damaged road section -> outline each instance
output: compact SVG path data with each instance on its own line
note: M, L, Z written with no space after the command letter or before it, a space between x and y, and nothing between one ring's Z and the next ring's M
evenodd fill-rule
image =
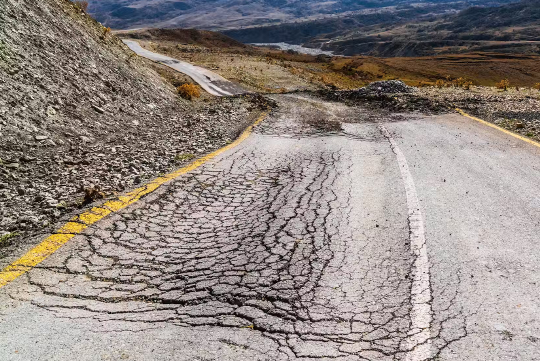
M62 349L69 356L85 343L76 340L81 333L103 346L108 345L112 356L125 352L133 359L148 359L153 348L165 353L164 359L236 360L240 359L277 360L335 359L340 360L425 360L426 354L411 358L411 351L426 341L423 321L418 322L416 302L418 257L410 251L418 243L410 238L410 213L396 157L376 123L346 123L335 115L353 116L348 106L297 96L275 96L280 106L244 143L104 221L96 223L30 272L2 289L3 319L0 329L6 356L15 349L29 356L38 350L43 355L53 355L59 342L70 345ZM449 326L433 321L436 332L426 338L437 340L435 353L451 344L453 338L437 339L439 330L462 329L464 320L458 311L442 318ZM21 343L18 331L10 326L35 322L47 324L47 328L19 328L45 342L47 346ZM330 117L339 124L328 128L312 120L316 115ZM317 113L305 119L301 108L312 109L317 104ZM146 350L140 350L141 336L146 340ZM448 305L443 314L455 309ZM68 330L59 336L57 329Z

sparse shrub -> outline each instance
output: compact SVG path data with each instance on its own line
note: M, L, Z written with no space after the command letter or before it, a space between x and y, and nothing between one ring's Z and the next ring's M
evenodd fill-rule
M496 84L496 88L505 91L507 91L510 85L510 83L508 79L504 79L502 80Z
M470 88L473 84L473 82L469 80L465 81L462 85L463 89L468 90L470 90Z
M95 186L93 187L85 188L84 191L85 195L83 200L82 205L87 205L92 203L97 200L102 199L106 196L105 195L104 193L100 191L100 187L99 186Z
M195 98L199 98L201 95L200 89L198 86L191 83L187 83L178 87L177 90L178 94L183 98L188 100L192 100Z
M540 83L536 83L536 85L535 83L533 87L535 87L533 88L540 91Z
M440 89L444 87L443 86L445 85L445 82L442 80L440 79L436 81L435 86Z
M85 12L87 11L89 4L87 1L74 1L74 4L81 10Z
M0 247L9 245L10 244L12 239L19 236L20 234L16 232L14 233L10 233L0 236Z
M184 161L188 161L193 159L194 157L195 159L195 155L190 153L185 153L183 154L179 154L175 156L174 160L179 162Z
M463 87L464 85L467 81L465 78L461 77L458 78L453 81L454 88L455 87Z
M103 36L105 37L111 33L111 28L109 27L105 27L104 30Z

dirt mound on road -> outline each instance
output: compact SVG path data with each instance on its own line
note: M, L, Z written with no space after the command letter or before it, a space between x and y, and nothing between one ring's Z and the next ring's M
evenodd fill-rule
M48 232L57 220L82 204L86 189L98 189L107 196L127 189L179 165L174 160L179 153L194 157L219 147L235 136L248 119L245 104L250 103L242 98L217 100L197 105L178 99L173 87L165 82L106 28L88 16L68 0L1 0L0 5L0 234L31 231Z
M353 90L341 91L332 91L324 90L318 93L328 100L344 102L350 105L359 105L396 112L401 112L413 111L432 114L448 111L450 105L430 98L420 96L416 94L416 88L408 86L400 80L384 81L374 82L365 87Z
M371 83L364 88L360 89L360 91L364 90L365 92L376 93L392 94L401 93L413 93L415 88L408 86L403 82L399 80L390 80L388 81L380 81Z

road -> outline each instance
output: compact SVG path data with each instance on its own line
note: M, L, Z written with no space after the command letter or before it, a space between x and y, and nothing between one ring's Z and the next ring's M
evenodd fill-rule
M246 141L169 184L135 204L93 225L27 274L0 289L0 360L8 360L332 360L349 361L372 360L540 360L540 196L540 148L457 114L435 116L385 115L376 120L369 112L298 95L274 96L279 106Z
M240 86L207 69L157 53L152 52L141 47L137 41L129 40L123 40L124 43L133 51L138 55L167 66L173 69L189 76L205 90L209 93L216 96L229 96L248 92Z

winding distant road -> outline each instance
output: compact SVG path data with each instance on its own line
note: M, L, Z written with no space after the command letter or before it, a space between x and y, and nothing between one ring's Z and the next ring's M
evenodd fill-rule
M368 111L301 95L274 95L279 107L240 144L185 174L136 203L95 223L35 268L0 289L0 361L38 360L285 361L331 360L336 361L540 361L540 148L457 114L430 116L392 114L375 121ZM342 124L328 128L326 121Z
M205 90L209 93L216 96L229 96L239 94L247 93L247 91L236 84L207 69L157 53L152 52L141 47L141 46L137 41L129 40L123 40L124 43L133 51L138 55L167 66L177 71L185 74L189 76Z

